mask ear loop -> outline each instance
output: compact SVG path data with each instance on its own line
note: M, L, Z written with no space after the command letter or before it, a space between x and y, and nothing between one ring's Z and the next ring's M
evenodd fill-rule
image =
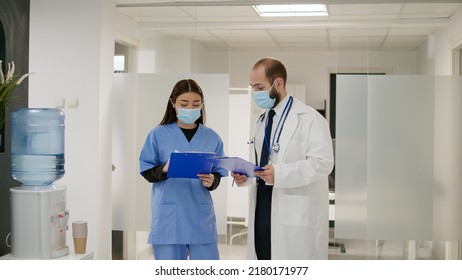
M280 83L277 82L278 78L275 79L276 85L276 92L279 96L278 84Z
M278 78L277 78L274 80L273 81L270 88L268 90L268 94L270 98L275 99L271 97L271 90L274 86L275 83ZM278 95L279 97L279 92L276 87L276 90L277 96L275 97L276 99Z

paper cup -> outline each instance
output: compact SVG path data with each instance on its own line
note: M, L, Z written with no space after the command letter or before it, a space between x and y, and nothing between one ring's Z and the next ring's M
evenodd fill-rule
M72 228L74 245L74 249L76 254L84 254L86 251L86 245L87 241L88 229L87 222L83 221L76 221L72 223Z

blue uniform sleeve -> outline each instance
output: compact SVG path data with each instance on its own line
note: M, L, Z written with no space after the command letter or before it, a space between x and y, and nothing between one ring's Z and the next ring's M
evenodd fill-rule
M148 135L139 156L140 170L140 174L144 171L160 165L159 160L159 155L157 142L155 136L154 130L152 130Z
M225 155L224 152L224 146L222 141L220 137L217 135L218 142L217 145L215 152L216 156L218 157L222 157ZM212 172L216 172L220 174L222 178L228 176L228 172L226 169L214 167L212 168Z

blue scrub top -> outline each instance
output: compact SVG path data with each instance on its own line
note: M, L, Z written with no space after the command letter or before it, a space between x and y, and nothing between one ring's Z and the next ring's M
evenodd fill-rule
M218 238L213 202L210 193L199 179L169 178L161 182L153 183L151 200L152 218L151 230L149 236L148 243L157 245L164 244L201 244L217 242ZM175 122L170 124L157 126L149 133L140 154L140 173L153 167L165 164L168 160L171 153L176 151L183 152L215 152L217 156L224 156L223 143L218 134L211 129L200 124L194 136L189 143L179 126ZM227 176L227 171L220 168L212 168L212 172L219 172L222 177Z

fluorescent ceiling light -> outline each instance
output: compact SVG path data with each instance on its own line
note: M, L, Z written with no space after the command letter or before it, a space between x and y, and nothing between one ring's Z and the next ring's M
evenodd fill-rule
M256 11L261 17L279 17L302 16L326 16L328 15L325 4L274 4L272 5L254 5L253 7Z

